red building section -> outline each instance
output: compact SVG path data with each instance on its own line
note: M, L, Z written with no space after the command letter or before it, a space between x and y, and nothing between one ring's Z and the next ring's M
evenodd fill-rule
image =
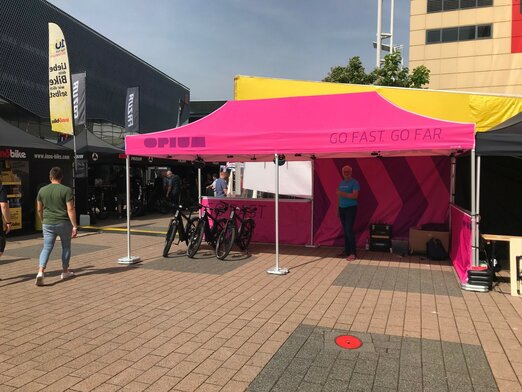
M512 38L511 53L522 53L522 0L513 0L512 11Z

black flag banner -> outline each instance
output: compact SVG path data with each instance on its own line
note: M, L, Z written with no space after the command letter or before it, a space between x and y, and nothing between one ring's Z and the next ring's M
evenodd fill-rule
M86 77L86 73L71 74L72 86L73 108L74 125L77 127L86 124L86 89L85 85Z
M132 87L127 89L126 101L125 106L125 133L137 133L139 129L139 87Z

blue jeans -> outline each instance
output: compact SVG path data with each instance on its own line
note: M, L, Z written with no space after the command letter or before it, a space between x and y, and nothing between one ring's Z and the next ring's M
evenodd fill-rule
M353 207L339 208L339 216L342 224L344 236L345 246L345 253L348 255L356 255L356 243L354 230L354 226L357 209L357 206L351 206Z
M60 237L62 245L62 266L64 270L68 268L71 255L72 225L68 220L58 224L43 224L43 234L44 244L39 259L39 266L45 269L54 245L57 237Z

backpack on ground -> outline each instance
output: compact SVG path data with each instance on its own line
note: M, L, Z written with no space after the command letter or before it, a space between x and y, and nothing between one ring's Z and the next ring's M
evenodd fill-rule
M435 238L431 238L426 244L426 250L427 258L431 260L444 260L448 259L448 255L440 239Z

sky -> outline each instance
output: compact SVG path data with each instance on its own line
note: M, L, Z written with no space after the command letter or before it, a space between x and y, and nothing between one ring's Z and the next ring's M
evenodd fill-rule
M377 9L378 0L148 0L50 0L48 1L96 31L189 88L191 92L191 100L233 100L233 80L236 75L243 75L314 81L322 80L333 66L347 64L349 57L360 56L368 72L374 68L376 56L372 43L376 39ZM409 31L409 0L395 0L394 45L404 45L404 59L408 59ZM383 32L389 32L389 0L384 0Z

